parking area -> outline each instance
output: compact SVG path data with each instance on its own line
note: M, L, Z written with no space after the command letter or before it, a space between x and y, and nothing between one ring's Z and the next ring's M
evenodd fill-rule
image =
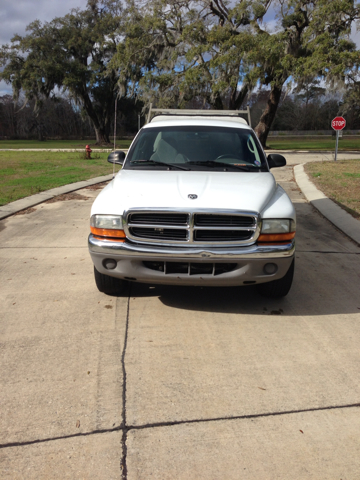
M231 288L175 287L132 284L124 296L110 297L99 293L94 285L92 265L87 249L88 222L90 207L98 192L95 186L36 206L30 211L0 221L1 291L0 479L181 479L185 480L292 479L352 479L360 477L360 296L360 249L308 204L294 181L292 164L301 163L298 156L288 166L273 172L294 201L298 217L296 268L294 283L289 295L281 300L270 300L259 296L253 287Z

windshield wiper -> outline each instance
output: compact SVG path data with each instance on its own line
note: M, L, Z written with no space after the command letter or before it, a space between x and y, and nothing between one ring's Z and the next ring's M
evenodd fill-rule
M170 167L174 167L179 169L189 171L189 169L185 167L180 166L176 164L171 164L159 161L151 160L132 160L134 161L130 161L130 164L138 163L142 164L147 163L164 166Z
M228 167L240 170L249 172L250 171L249 167L245 166L241 166L232 164L228 164L223 162L213 161L207 160L209 161L190 161L186 163L198 165L213 166Z

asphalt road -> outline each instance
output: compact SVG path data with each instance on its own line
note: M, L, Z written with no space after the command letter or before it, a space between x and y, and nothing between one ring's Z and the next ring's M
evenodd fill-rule
M292 166L276 170L276 176L292 197L298 213L298 226L295 280L291 292L284 300L270 300L259 297L254 288L185 288L133 284L125 296L116 298L105 296L96 290L86 243L90 206L98 191L87 188L66 196L62 200L39 205L27 213L10 217L0 222L1 290L0 479L172 479L181 480L360 479L360 249L322 217L304 199L293 180Z

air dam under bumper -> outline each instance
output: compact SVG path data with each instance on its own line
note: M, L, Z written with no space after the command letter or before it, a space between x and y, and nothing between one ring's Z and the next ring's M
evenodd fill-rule
M89 249L95 268L101 273L113 277L146 283L181 285L223 286L234 286L255 283L264 283L282 278L288 270L294 257L295 247L294 241L281 245L277 245L218 248L178 247L163 247L105 240L101 240L90 234L88 241ZM200 270L208 270L213 265L212 273L197 273L197 267L202 263L205 268ZM109 259L114 261L115 268L109 269L105 268L104 263ZM179 273L185 264L191 265L186 273ZM230 271L222 272L224 264L231 265ZM162 271L154 269L154 265L160 268L162 263L165 267ZM173 268L175 263L179 263L179 269ZM165 263L173 267L167 269ZM268 264L276 265L268 268ZM193 263L196 268L190 268ZM266 273L267 269L271 273ZM219 264L219 268L215 268ZM176 273L172 273L175 269Z

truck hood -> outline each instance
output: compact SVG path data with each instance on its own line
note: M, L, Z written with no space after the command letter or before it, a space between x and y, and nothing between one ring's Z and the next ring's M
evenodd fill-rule
M130 208L170 208L183 209L187 211L195 211L199 209L230 209L255 212L261 212L274 196L277 188L273 175L269 172L214 172L192 171L175 171L121 170L113 181L100 193L93 205L91 214L121 214ZM197 195L196 199L189 199L190 194Z

